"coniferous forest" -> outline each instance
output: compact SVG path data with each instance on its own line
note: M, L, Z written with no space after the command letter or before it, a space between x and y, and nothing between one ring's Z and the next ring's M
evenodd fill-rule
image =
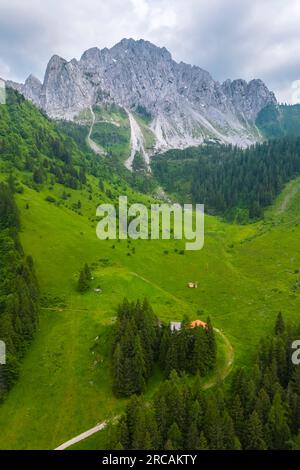
M171 150L153 159L152 168L155 175L167 191L179 197L182 203L192 202L205 204L206 210L210 213L225 216L228 221L235 221L242 223L261 218L265 208L269 206L280 192L288 181L300 175L300 137L289 136L281 139L277 139L254 145L244 150L238 147L210 144L199 147L192 147L182 150Z
M168 379L162 383L154 399L149 402L142 397L133 396L127 406L125 414L120 418L117 425L112 425L109 432L108 448L119 449L142 449L189 450L193 449L204 450L230 449L239 450L293 449L299 447L300 431L300 368L291 363L291 343L299 334L300 329L285 324L281 314L278 314L273 335L262 339L258 351L254 367L249 372L240 367L235 373L229 389L224 389L221 385L212 391L203 391L201 387L200 375L191 383L187 376L179 376L175 370L171 371Z
M21 360L33 336L37 326L39 305L39 291L32 258L24 254L18 235L20 225L19 212L14 200L14 181L10 178L8 184L0 183L0 303L0 339L5 342L7 351L6 358L6 364L0 365L0 399L14 384L18 377Z
M181 374L185 373L205 375L215 367L217 348L213 328L209 318L206 329L200 327L190 328L190 322L187 318L183 319L180 330L172 330L170 325L163 325L155 315L147 299L142 302L131 303L125 298L123 303L119 306L114 336L112 365L114 386L114 391L117 396L129 396L135 394L140 394L145 390L147 382L153 372L155 364L159 365L167 378L173 370Z

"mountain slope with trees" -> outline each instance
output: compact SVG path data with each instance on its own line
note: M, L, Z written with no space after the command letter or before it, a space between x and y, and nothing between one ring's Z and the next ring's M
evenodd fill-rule
M264 137L264 138L269 139L280 138L293 135L296 136L300 136L300 104L290 105L280 105L270 104L262 109L258 114L256 118L256 125Z
M170 378L162 384L153 401L149 403L142 398L133 397L127 406L125 414L120 418L118 424L112 426L109 435L109 449L184 450L196 449L201 450L266 450L291 449L295 444L300 428L300 368L291 363L291 342L299 336L300 328L285 325L280 313L275 324L275 335L266 338L261 341L255 365L250 373L242 369L237 370L233 378L231 388L227 391L220 387L213 391L203 392L198 377L192 385L185 379L180 379L175 371L171 373Z
M39 291L32 258L24 254L18 235L20 228L19 212L13 197L13 181L10 179L10 185L0 182L0 309L0 339L6 344L6 364L0 366L0 400L14 384L18 377L22 358L37 329L39 306Z
M241 223L261 218L265 208L272 204L276 196L280 193L287 182L300 175L300 137L286 137L251 146L247 149L243 150L236 147L211 144L199 147L194 147L183 150L172 150L154 158L152 162L153 173L163 186L165 190L178 196L181 202L204 203L208 212L212 214L224 215L228 221L235 220Z

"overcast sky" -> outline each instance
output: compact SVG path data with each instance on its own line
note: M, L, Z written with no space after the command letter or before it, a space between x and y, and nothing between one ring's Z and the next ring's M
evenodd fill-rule
M141 38L149 40L159 46L165 46L171 52L174 59L197 65L209 71L215 79L222 81L228 78L261 78L276 94L280 101L300 102L300 0L0 0L0 77L23 81L32 72L42 80L46 65L52 54L57 54L69 60L74 57L79 58L84 50L94 46L109 48L124 37Z

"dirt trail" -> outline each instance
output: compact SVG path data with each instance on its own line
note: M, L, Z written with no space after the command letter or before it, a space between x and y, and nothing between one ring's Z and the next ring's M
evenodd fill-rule
M105 428L108 423L107 421L103 421L103 422L98 424L94 427L78 435L62 444L55 449L53 450L64 450L77 443L96 433Z
M295 183L290 190L285 196L278 209L277 212L278 215L282 214L288 207L290 202L300 189L300 185L299 182L297 183Z
M226 336L217 328L214 328L214 330L217 334L221 336L223 341L224 341L226 348L226 359L224 367L222 370L216 370L216 372L212 378L206 383L203 385L203 389L206 390L216 385L219 381L223 381L230 373L231 372L234 360L234 350L230 342Z

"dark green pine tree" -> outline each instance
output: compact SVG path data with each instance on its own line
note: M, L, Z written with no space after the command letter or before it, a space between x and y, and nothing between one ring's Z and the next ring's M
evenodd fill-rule
M275 325L275 334L277 335L281 335L285 330L285 325L282 314L280 311L277 316L277 317Z
M175 370L172 370L170 374L170 379L164 383L161 389L163 395L165 399L167 407L168 419L168 428L175 420L181 430L184 430L185 424L185 397L183 391L183 384Z
M235 447L237 442L234 427L233 421L228 412L226 410L223 415L223 424L224 444L223 443L224 447L226 450L235 450Z
M179 370L178 359L178 352L176 344L176 336L179 332L172 332L171 338L170 341L170 345L167 352L166 356L165 365L165 371L166 377L170 377L169 376L172 370L178 371Z
M233 383L232 397L239 395L244 412L248 415L253 408L254 400L255 402L256 389L255 385L250 376L248 376L243 368L240 368L237 372L234 378Z
M168 433L168 441L170 441L174 450L178 450L182 449L183 445L182 438L182 434L176 422L174 422L171 426Z
M220 410L216 398L210 394L206 399L206 407L204 417L204 425L203 430L207 439L208 439L209 447L212 450L217 450L224 449L224 444L223 425L222 418L220 414Z
M258 393L255 406L255 410L257 413L262 423L266 423L267 421L271 405L270 399L264 388L261 388Z
M246 450L267 450L267 445L264 439L264 435L263 426L258 414L256 411L253 411L248 421L247 428L247 439Z
M83 293L84 292L89 288L89 284L85 274L85 271L83 270L81 270L80 273L77 286L79 292Z
M286 409L282 402L280 394L276 393L269 413L268 422L270 449L281 450L287 448L287 442L290 437L290 430L288 425Z
M145 388L145 384L146 368L145 363L142 346L141 345L141 341L139 335L136 335L134 341L134 346L131 371L132 375L132 384L131 393L139 394L143 392Z
M245 425L244 427L245 420L244 411L239 395L234 395L231 400L230 409L230 413L233 420L235 431L238 437L242 444L246 441L247 438L245 434Z
M171 332L170 325L163 325L162 328L160 344L159 349L159 362L162 369L165 370L166 368L166 360L168 352L170 346L171 336Z
M165 443L167 438L168 422L168 412L165 398L161 392L160 393L160 390L155 398L154 403L155 417L158 429L158 448L162 448L164 443L164 441Z
M288 369L287 364L288 358L286 352L286 346L284 341L282 337L280 336L275 339L274 344L274 352L273 352L276 362L277 375L280 383L283 387L286 387L288 383L289 378L288 375Z
M293 426L295 430L299 430L300 428L300 368L299 366L295 366L294 370L290 384L291 384L291 389L294 396L294 405L291 411L292 411L292 420Z
M113 372L113 390L115 394L116 395L121 397L124 392L125 381L124 378L124 358L120 343L118 343L113 354L112 364Z
M144 299L142 304L137 300L135 307L134 317L139 333L141 341L141 345L143 350L145 365L145 372L147 379L151 374L153 369L155 357L157 356L158 342L158 324L157 320L147 299Z
M85 276L85 277L87 281L91 281L92 277L91 271L89 266L86 262L83 269Z
M191 360L190 363L190 369L193 374L199 373L202 377L207 372L208 368L207 359L208 361L208 353L206 333L201 328L195 327L193 333L193 338L194 340Z
M135 345L136 331L134 325L132 321L127 321L125 328L124 333L119 343L121 352L121 357L123 361L122 374L121 381L122 385L119 389L118 394L124 396L129 396L135 393L139 393L135 379L136 379L136 371L135 366L133 363L135 356Z
M39 167L40 168L35 169L33 173L33 181L37 184L42 184L44 182L45 178L43 170Z
M185 448L189 450L193 450L197 449L199 441L199 433L197 423L195 419L190 425L187 434Z
M200 434L199 441L198 439L198 444L196 448L196 450L209 450L208 442L203 432L203 430Z
M187 406L187 422L190 426L191 423L196 422L197 428L201 429L203 425L203 409L198 400L197 399L192 401L191 405Z
M82 184L86 184L87 180L85 170L83 167L80 167L79 172L79 179L81 183Z
M142 403L138 411L136 416L132 442L132 448L135 450L153 450L153 444L152 437L154 437L154 429L149 430L149 413L147 409L146 411L145 403Z
M175 341L175 345L177 350L178 370L182 372L188 369L188 365L190 360L190 346L191 330L188 328L182 328L180 332L179 332L175 335L173 337Z
M137 395L132 395L129 400L127 404L125 413L126 419L126 423L128 435L128 440L130 444L130 448L132 447L132 443L137 421L140 407L141 407L142 401L141 397L135 396Z

